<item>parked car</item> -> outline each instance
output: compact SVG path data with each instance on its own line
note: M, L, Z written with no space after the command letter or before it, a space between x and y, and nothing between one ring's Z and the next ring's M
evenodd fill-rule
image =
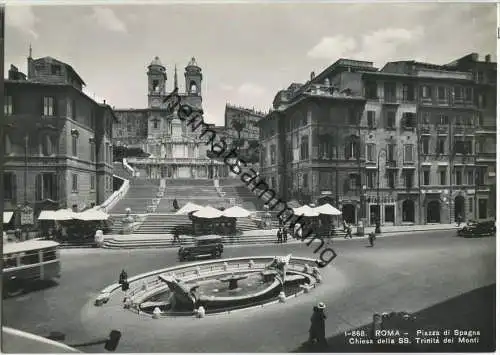
M496 230L495 221L491 221L475 222L471 222L462 228L457 231L457 235L468 238L478 237L485 236L492 236L496 234Z
M221 257L223 250L223 246L221 237L217 236L199 236L201 237L196 237L193 244L180 247L178 251L179 261L192 260L198 257L203 256L209 256L213 258L217 258Z

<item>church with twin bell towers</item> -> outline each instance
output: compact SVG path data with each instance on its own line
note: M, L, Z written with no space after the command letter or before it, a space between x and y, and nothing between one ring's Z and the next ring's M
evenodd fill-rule
M200 132L194 131L178 118L177 111L171 112L164 101L165 97L176 88L181 99L181 104L187 104L202 110L202 70L193 56L184 69L184 91L179 85L178 79L177 66L174 67L172 84L168 85L167 67L162 64L160 59L157 55L147 67L147 93L148 103L147 108L114 109L119 121L113 128L115 147L122 147L127 151L144 152L126 158L128 164L132 166L140 178L158 179L162 178L203 179L211 179L227 176L227 169L222 162L215 161L207 157L207 152L210 148L205 143L206 139L199 139Z

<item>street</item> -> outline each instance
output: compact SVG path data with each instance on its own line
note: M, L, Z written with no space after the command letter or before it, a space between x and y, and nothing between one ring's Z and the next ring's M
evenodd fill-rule
M368 323L375 312L405 311L415 312L474 289L495 283L495 238L464 239L455 237L455 231L436 231L378 238L374 248L369 248L367 239L341 240L333 242L332 247L339 255L330 265L322 270L323 284L309 294L292 299L283 304L270 305L263 308L207 317L203 319L183 318L168 318L157 320L136 315L121 309L96 308L92 305L95 297L103 288L117 281L122 267L130 276L177 264L176 249L120 250L81 249L61 250L62 276L58 285L4 300L2 313L4 325L44 336L53 331L65 332L67 344L84 342L106 337L111 329L119 329L123 335L117 351L122 352L285 352L294 350L307 339L312 307L318 302L325 302L327 306L326 332L328 336ZM298 256L313 257L314 248L301 243L288 245L238 246L225 248L223 258L254 255L285 255L291 253ZM103 352L102 345L81 349L92 352Z

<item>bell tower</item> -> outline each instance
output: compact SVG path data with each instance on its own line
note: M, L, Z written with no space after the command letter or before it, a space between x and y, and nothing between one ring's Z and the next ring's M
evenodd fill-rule
M190 96L201 96L201 91L202 77L201 68L198 66L194 57L193 56L191 60L188 64L185 69L185 82L186 94Z
M162 64L158 56L156 56L153 60L148 67L148 73L147 71L148 80L148 107L160 107L162 98L165 94L165 90L167 78L166 69Z

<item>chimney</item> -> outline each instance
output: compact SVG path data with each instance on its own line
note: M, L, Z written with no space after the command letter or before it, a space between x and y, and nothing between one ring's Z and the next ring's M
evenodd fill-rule
M106 104L106 100L103 100L103 104Z
M310 80L313 80L315 77L315 73L313 70L310 74Z
M490 63L491 61L491 54L487 54L485 57L485 62Z
M470 56L473 61L478 61L479 57L477 53L471 53L471 54Z

